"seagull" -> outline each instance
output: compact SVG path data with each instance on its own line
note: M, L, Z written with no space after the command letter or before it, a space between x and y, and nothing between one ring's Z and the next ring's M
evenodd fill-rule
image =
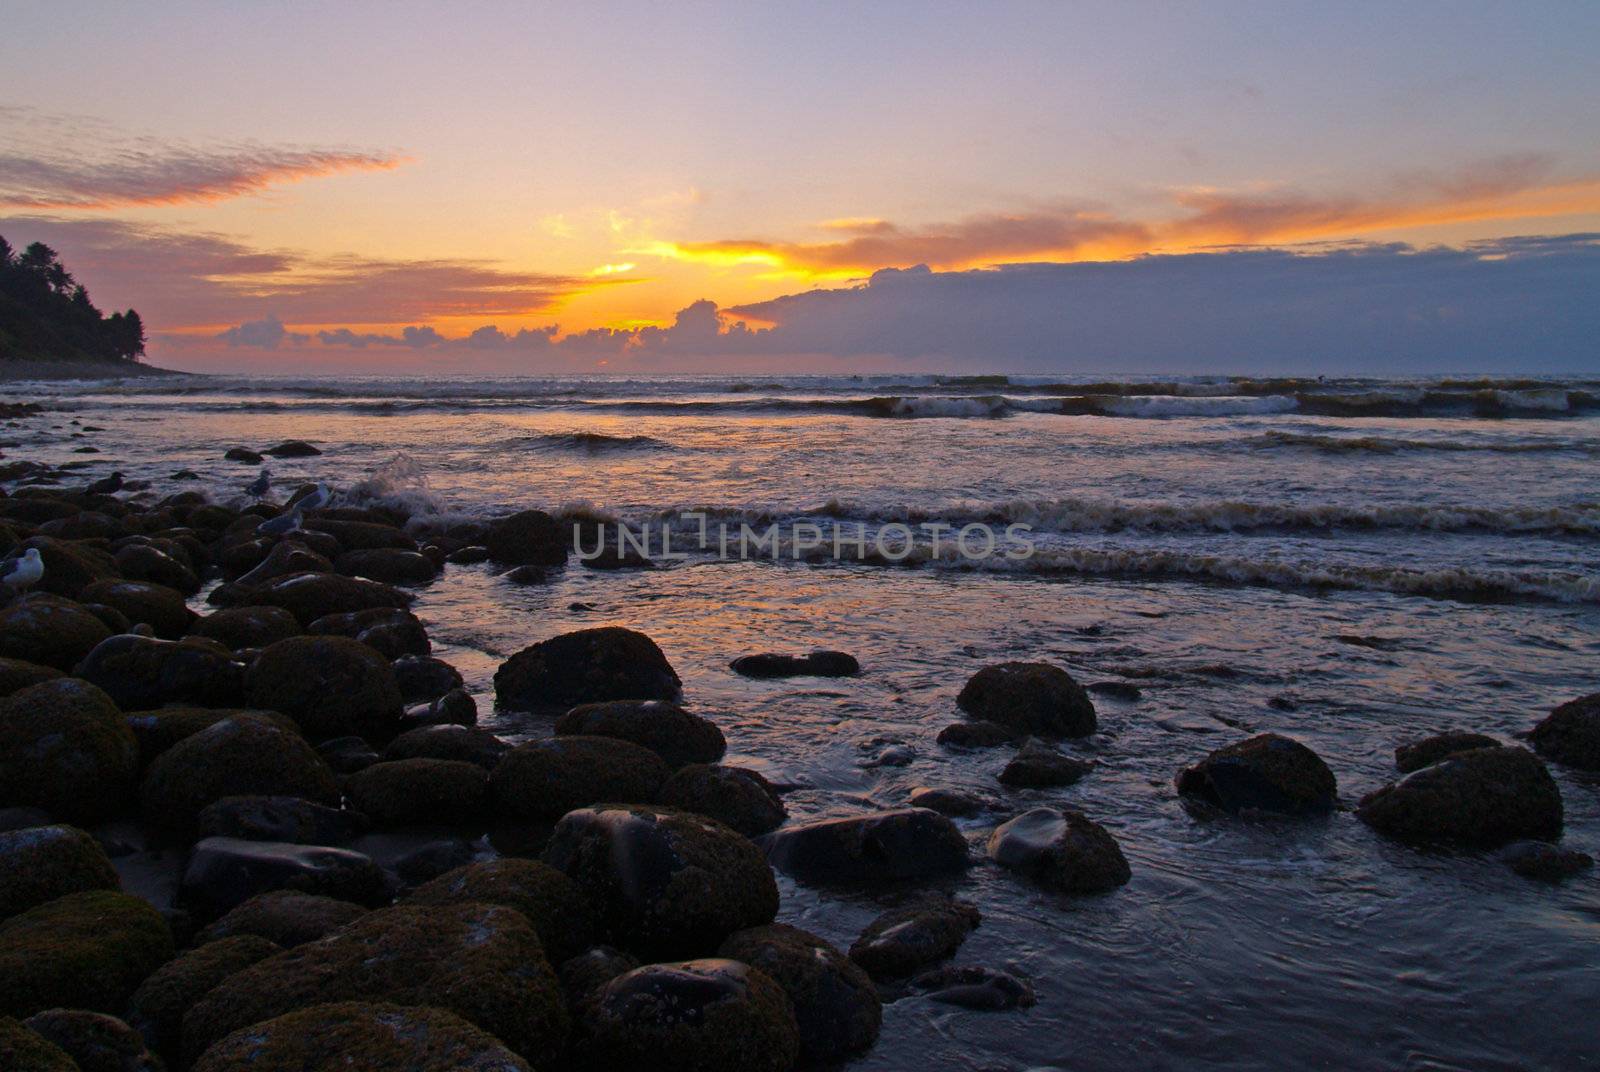
M20 559L13 560L4 574L0 576L0 582L14 590L25 591L41 580L44 574L44 564L37 548L29 548Z
M255 480L244 489L246 494L255 499L260 499L265 496L270 486L271 480L270 469L263 468Z
M122 489L124 477L119 470L106 477L91 483L86 490L91 494L112 494Z
M302 518L302 511L298 503L290 510L278 516L267 520L258 525L254 533L259 536L276 536L286 534L299 528Z
M296 510L305 511L318 509L326 505L332 499L332 492L325 483L318 483L313 491L292 505Z

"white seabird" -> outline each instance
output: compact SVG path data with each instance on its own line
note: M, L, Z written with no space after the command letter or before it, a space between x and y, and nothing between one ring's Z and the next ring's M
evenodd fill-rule
M28 548L21 558L12 561L4 574L0 576L0 582L15 590L25 591L40 581L44 574L44 564L37 548Z

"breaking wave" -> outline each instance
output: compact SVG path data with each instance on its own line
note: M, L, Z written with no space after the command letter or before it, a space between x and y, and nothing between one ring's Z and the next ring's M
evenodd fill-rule
M513 441L537 449L597 454L642 451L672 450L677 448L660 439L645 435L620 436L596 432L571 432L518 437Z
M1437 439L1423 440L1394 437L1313 434L1276 431L1267 432L1249 441L1250 445L1261 448L1307 448L1332 453L1369 453L1390 454L1411 451L1520 453L1553 453L1566 452L1600 454L1600 440L1564 439L1519 440L1463 439Z

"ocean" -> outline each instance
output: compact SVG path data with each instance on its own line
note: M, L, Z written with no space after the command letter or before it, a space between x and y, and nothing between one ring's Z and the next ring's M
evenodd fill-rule
M31 422L26 457L150 482L160 494L194 487L233 502L259 469L223 460L226 448L307 439L321 456L267 461L278 492L324 480L347 502L397 501L420 513L482 517L533 506L681 536L702 523L778 533L778 553L727 557L688 539L660 570L612 572L570 566L543 585L514 586L488 565L452 566L417 598L438 655L462 669L489 729L515 740L550 733L549 723L493 709L492 673L508 654L563 630L623 623L653 636L683 677L686 704L724 727L731 756L784 784L795 819L898 806L921 785L964 789L993 801L989 814L959 821L976 848L999 820L1038 804L1077 807L1115 833L1132 865L1133 881L1112 894L1078 899L1045 893L986 863L943 886L985 914L956 961L1005 969L1032 981L1039 1004L1020 1013L984 1014L907 998L888 1007L881 1042L851 1069L1185 1068L1492 1069L1589 1067L1595 1060L1592 1007L1600 986L1600 889L1592 872L1560 887L1527 881L1490 854L1423 852L1383 841L1346 811L1312 822L1222 820L1191 815L1172 789L1175 772L1211 750L1256 732L1279 731L1312 746L1334 770L1345 805L1394 778L1394 746L1448 728L1512 739L1560 703L1600 687L1600 381L1440 379L1426 381L868 376L823 378L305 379L198 377L13 386L10 397L51 409ZM953 697L977 668L1008 659L1056 661L1081 681L1133 684L1137 699L1097 693L1101 732L1065 747L1099 765L1068 789L1009 791L995 781L1010 751L951 752L933 738L959 716ZM846 946L886 902L872 894L811 890L780 877L785 920ZM844 649L862 661L857 679L747 681L726 665L745 652ZM1566 803L1568 846L1600 850L1600 779L1553 766ZM928 526L1026 532L1028 555L932 554ZM905 558L793 551L803 532L847 530L873 546L886 528L913 536Z

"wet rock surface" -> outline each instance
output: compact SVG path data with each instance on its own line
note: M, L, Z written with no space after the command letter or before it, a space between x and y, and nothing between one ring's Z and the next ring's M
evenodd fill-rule
M200 920L213 920L260 894L283 890L317 894L367 905L378 903L385 891L384 874L368 856L348 849L213 837L196 843L183 873L180 894L181 903Z
M677 771L662 785L659 796L663 805L709 816L751 838L778 828L786 817L786 809L776 790L762 774L750 769L712 764L690 764Z
M1559 705L1532 730L1529 739L1537 751L1559 763L1581 770L1600 771L1600 692Z
M1004 823L989 837L987 853L999 865L1019 873L1045 888L1072 894L1102 893L1128 883L1132 872L1116 840L1103 826L1074 811L1043 807L1034 809Z
M759 679L783 678L801 676L824 677L843 677L854 676L860 672L859 662L848 653L833 651L816 651L805 655L793 655L764 653L741 656L730 663L730 668L742 676Z
M750 965L773 979L784 989L793 1007L800 1038L800 1063L808 1065L837 1061L869 1048L877 1039L882 1020L882 1005L873 982L858 965L822 938L793 926L775 924L737 932L724 941L717 955Z
M1440 842L1492 848L1519 839L1551 840L1560 836L1564 815L1560 790L1542 761L1526 749L1502 746L1456 753L1363 797L1356 810L1357 816L1380 833L1404 842Z
M406 894L404 903L414 905L481 903L501 905L521 912L534 927L552 963L561 963L591 945L598 933L598 922L593 906L582 889L565 873L541 861L512 858L505 858L469 864L450 871Z
M1487 735L1460 731L1455 731L1435 735L1397 747L1395 751L1395 766L1402 773L1410 773L1430 765L1456 752L1487 747L1499 747L1501 742Z
M948 818L931 810L912 808L805 823L783 828L762 838L760 842L773 866L803 882L819 885L911 880L958 872L969 865L965 838Z
M1295 740L1276 734L1262 734L1215 751L1199 763L1180 772L1175 783L1180 795L1232 814L1259 812L1289 815L1326 814L1337 805L1337 785L1333 773L1313 751Z
M1015 729L1018 733L1052 737L1082 737L1094 733L1097 726L1094 707L1085 690L1063 669L1047 663L1008 662L982 668L966 683L957 698L958 707L975 719L995 722Z
M1001 784L1014 788L1044 788L1068 786L1077 782L1094 767L1093 763L1070 756L1036 738L1029 738L998 776Z
M649 803L656 800L670 770L655 752L630 742L612 738L570 736L531 741L507 752L493 771L492 785L495 801L506 814L533 819L556 819L576 809L598 802Z
M693 763L714 763L726 753L726 740L715 724L674 704L660 701L614 701L576 706L556 721L555 734L611 737L632 742L652 750L674 769Z
M888 911L872 921L850 947L849 957L875 979L889 979L907 976L954 955L969 934L981 922L981 912L970 903L934 896L920 898L910 904Z
M618 627L601 627L562 634L517 652L499 668L494 678L497 699L502 705L517 709L563 707L617 700L676 700L682 682L655 642L641 633Z

